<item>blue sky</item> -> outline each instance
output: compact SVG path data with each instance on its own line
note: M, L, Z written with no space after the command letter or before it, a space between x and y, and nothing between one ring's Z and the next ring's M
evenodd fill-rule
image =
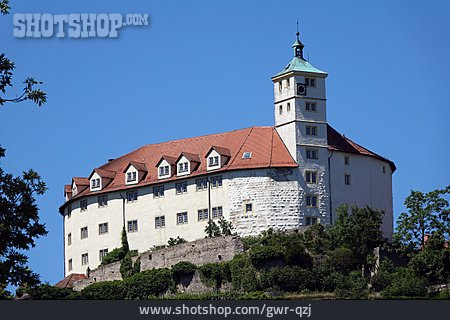
M448 77L450 70L450 2L446 1L250 1L86 1L12 1L11 15L0 17L0 50L16 63L13 87L6 96L15 95L25 77L32 76L44 82L43 88L48 94L48 103L40 108L29 102L0 107L0 144L7 149L7 157L1 160L2 169L17 174L30 167L41 174L49 189L38 201L41 217L50 232L29 253L31 267L46 281L54 283L63 277L62 219L57 210L63 202L63 187L74 176L86 176L97 166L146 144L260 125L274 125L272 77L292 59L291 45L295 39L296 18L300 21L301 40L306 45L305 54L313 65L327 72L328 122L339 131L364 146L394 161L398 168L393 179L395 217L404 210L403 201L412 189L426 191L443 187L449 182L450 92ZM121 28L117 39L104 38L82 39L62 38L37 39L13 37L12 13L149 13L150 26Z

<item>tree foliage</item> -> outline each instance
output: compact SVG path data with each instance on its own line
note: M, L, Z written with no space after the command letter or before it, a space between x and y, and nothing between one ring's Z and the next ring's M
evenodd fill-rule
M174 238L170 237L168 241L168 247L170 247L180 244L185 243L188 241L183 238L180 238L178 235L177 238Z
M40 176L36 172L31 169L16 177L11 174L7 173L6 174L0 166L0 280L0 288L10 285L17 285L25 283L31 286L39 283L39 277L28 268L27 264L28 258L23 252L35 246L36 239L47 234L45 226L39 219L35 196L44 194L46 187ZM0 158L4 157L6 150L0 147Z

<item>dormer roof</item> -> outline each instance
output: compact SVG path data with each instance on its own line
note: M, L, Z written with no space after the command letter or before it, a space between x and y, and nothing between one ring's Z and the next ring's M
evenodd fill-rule
M116 174L114 171L104 169L96 168L95 168L90 175L89 178L90 179L94 173L95 172L102 178L113 179L115 179L114 178Z
M219 154L223 156L231 157L231 153L229 149L224 147L216 146L213 145L206 154L205 157L205 158L208 157L212 150L214 150Z
M72 186L74 182L76 186L88 186L90 185L89 178L79 177L73 177L72 182Z
M182 152L178 158L177 158L176 162L177 162L184 156L187 160L191 162L195 162L200 163L201 161L199 155L197 154L185 152Z
M156 166L157 168L163 160L165 160L171 165L175 165L177 161L177 158L175 157L164 155L163 155L157 163Z
M127 170L128 170L130 166L132 166L138 171L145 172L149 171L148 170L145 163L133 161L130 161L128 165L127 165L123 171L124 174Z

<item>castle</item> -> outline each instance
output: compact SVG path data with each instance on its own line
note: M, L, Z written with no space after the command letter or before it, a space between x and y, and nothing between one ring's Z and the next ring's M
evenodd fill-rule
M166 244L169 238L178 236L189 241L205 238L205 227L209 219L217 220L222 217L231 222L240 236L255 235L270 228L286 230L319 223L332 224L336 217L335 209L343 204L367 205L385 212L382 227L385 237L391 237L393 232L392 175L396 168L393 162L363 147L339 133L327 123L325 81L328 74L312 66L303 56L303 46L297 33L297 39L293 45L294 57L282 71L273 76L275 127L254 127L228 132L147 145L94 169L88 177L76 177L64 188L65 202L59 209L63 219L65 275L84 272L97 267L108 252L120 246L120 234L123 227L127 230L130 248L143 252L154 246Z

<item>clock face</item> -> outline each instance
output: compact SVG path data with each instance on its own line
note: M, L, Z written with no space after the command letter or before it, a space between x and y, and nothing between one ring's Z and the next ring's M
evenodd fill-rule
M298 83L297 86L297 95L306 95L307 93L306 84Z

